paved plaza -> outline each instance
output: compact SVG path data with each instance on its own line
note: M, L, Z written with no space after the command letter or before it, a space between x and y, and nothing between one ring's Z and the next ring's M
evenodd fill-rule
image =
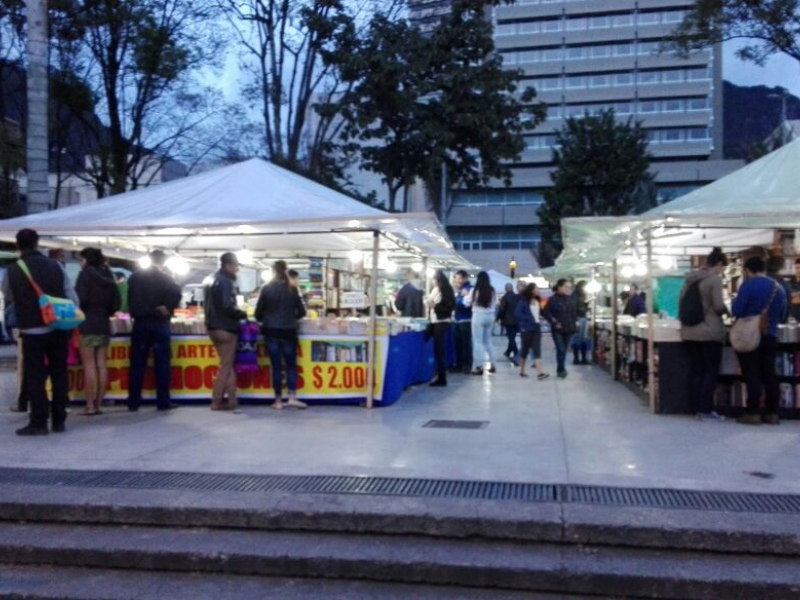
M574 367L567 381L521 379L508 363L501 363L497 375L453 376L447 389L433 389L423 386L409 390L395 406L372 410L353 407L314 407L306 411L275 411L266 406L244 406L239 414L213 412L202 406L188 406L164 415L149 407L134 415L121 406L108 408L104 415L86 419L73 409L66 434L37 438L19 438L13 433L27 418L5 409L0 412L0 466L19 467L181 471L267 474L364 475L552 483L576 483L767 492L800 492L800 422L786 422L779 427L744 427L733 422L703 423L688 417L652 415L637 397L594 367ZM433 419L487 421L485 428L474 430L422 428ZM15 373L8 367L0 373L0 389L11 404ZM545 363L552 364L551 350L546 348ZM768 474L773 478L754 476L753 472Z

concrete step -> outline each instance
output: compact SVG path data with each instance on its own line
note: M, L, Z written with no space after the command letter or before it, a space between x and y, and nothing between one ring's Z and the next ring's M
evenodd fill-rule
M518 543L482 540L459 540L412 536L261 531L191 528L50 525L0 523L0 565L76 567L314 579L336 579L392 583L452 586L621 597L700 599L723 598L800 598L800 559L792 557L767 557L739 554L721 554L540 543Z
M54 567L37 567L0 565L0 600L163 600L167 598L201 600L262 600L269 598L286 600L435 600L589 600L584 596L571 596L436 586L426 586L339 580L319 580L241 576L220 574L176 573Z
M402 498L365 495L219 492L177 490L69 488L53 486L25 486L1 485L0 490L0 521L89 525L175 526L268 531L351 533L428 536L433 538L588 545L687 551L800 557L800 515L627 508L500 501L480 501L438 498Z

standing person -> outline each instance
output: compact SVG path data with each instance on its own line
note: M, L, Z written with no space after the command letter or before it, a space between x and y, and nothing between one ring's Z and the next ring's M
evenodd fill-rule
M472 366L472 309L465 300L471 296L472 288L468 274L465 270L461 270L456 273L455 279L456 285L456 305L454 317L455 321L456 370L469 375Z
M484 355L489 359L489 373L495 373L496 369L491 338L497 307L497 294L492 286L487 272L481 270L477 277L475 286L470 296L465 299L465 303L472 308L472 337L473 375L483 375Z
M39 306L38 296L32 282L36 283L44 294L56 297L67 298L78 304L79 300L66 275L62 265L42 254L38 249L39 236L35 230L23 229L16 234L16 242L20 255L20 261L9 266L3 282L3 293L13 301L18 325L23 343L23 389L31 407L29 424L15 432L21 436L47 435L49 419L53 433L65 432L66 408L69 400L67 364L68 348L71 332L54 329L44 323ZM52 389L52 403L49 407L46 384L49 377Z
M127 314L129 312L128 299L128 284L126 274L122 271L115 271L115 277L118 287L121 301L120 312Z
M297 367L298 321L306 315L306 310L296 287L292 285L288 275L286 261L279 260L274 263L273 268L274 279L262 288L256 308L255 317L262 325L262 329L270 359L273 386L275 397L273 408L278 409L283 408L283 369L285 363L288 400L285 406L303 409L307 408L307 404L297 399Z
M590 341L588 335L588 328L590 308L590 303L586 289L587 281L581 280L577 284L573 293L578 321L577 328L577 332L572 342L573 360L573 365L590 365L587 355L590 347Z
M688 274L680 294L681 337L689 353L690 361L690 393L693 410L699 420L725 420L713 409L715 392L721 363L725 330L722 318L728 311L723 299L723 284L721 276L727 264L727 258L720 248L715 248L707 257L705 266L699 270Z
M525 287L516 306L515 315L520 331L522 344L519 364L521 377L526 378L526 363L528 355L532 352L538 380L544 380L550 376L543 371L541 359L541 298L536 284L532 283Z
M400 288L395 299L395 307L397 311L401 316L406 317L419 318L424 316L424 293L415 286L414 283L416 276L413 270L409 269L406 274L407 282Z
M445 338L447 330L452 320L452 314L456 304L455 292L441 269L435 273L430 294L427 301L434 345L434 351L437 369L437 378L431 383L431 387L447 387L447 371L445 349Z
M170 394L171 370L171 318L174 310L179 306L181 298L181 289L165 271L166 255L162 250L155 250L150 253L151 264L149 268L135 272L128 281L128 297L130 313L133 320L133 327L131 337L131 353L128 410L132 412L138 411L142 401L142 391L148 356L152 349L153 354L157 394L156 398L158 411L166 411L177 407L171 403Z
M778 327L782 321L787 307L786 293L781 285L765 275L766 266L764 260L758 257L752 257L745 262L744 269L745 281L742 285L732 307L733 316L737 319L761 315L765 316L766 326L763 330L760 344L755 351L746 353L737 353L747 389L747 401L746 414L738 419L737 422L750 425L757 425L762 422L773 425L779 424L779 412L780 390L776 370ZM760 404L763 392L766 398L766 405L762 415Z
M517 286L518 292L514 293L514 286L510 283L506 284L504 297L500 299L497 319L503 324L508 342L506 350L504 354L512 363L516 364L519 351L516 339L519 329L516 316L516 307L525 288L524 282L519 282Z
M84 373L85 408L82 414L88 416L100 414L100 406L108 388L107 354L111 336L110 319L120 308L120 295L114 275L106 263L106 259L101 250L94 248L86 248L81 251L79 260L81 268L76 284L76 289L86 320L79 326L80 338L79 350Z
M577 316L574 297L571 296L572 288L571 283L565 279L560 279L554 289L555 293L549 300L544 311L544 316L552 326L552 333L556 348L557 362L557 376L562 379L566 378L568 374L565 366L567 352L572 338L576 331Z
M647 312L646 303L646 299L640 292L638 285L632 284L627 298L625 302L623 314L629 316L636 317Z
M235 410L238 406L236 381L235 362L239 337L239 326L241 321L247 318L247 314L236 306L236 278L240 268L236 253L226 252L220 256L220 268L215 275L213 281L207 288L204 295L205 301L205 321L209 336L219 358L219 370L215 381L212 395L211 410Z

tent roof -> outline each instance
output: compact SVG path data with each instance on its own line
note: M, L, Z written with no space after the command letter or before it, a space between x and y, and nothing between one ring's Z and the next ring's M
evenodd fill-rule
M800 228L800 140L796 140L750 164L714 182L641 215L645 219L669 219L669 223L703 226L719 226L735 228Z
M11 239L19 228L35 228L43 239L62 244L99 245L111 253L122 255L145 252L148 248L159 247L173 250L188 258L212 258L227 250L250 249L260 258L297 255L315 256L340 255L354 249L367 250L372 248L373 232L379 232L393 243L382 245L382 250L408 259L421 254L444 266L472 266L455 252L438 220L431 213L409 214L391 214L369 206L332 189L260 159L252 159L244 162L91 203L24 217L0 221L0 238Z

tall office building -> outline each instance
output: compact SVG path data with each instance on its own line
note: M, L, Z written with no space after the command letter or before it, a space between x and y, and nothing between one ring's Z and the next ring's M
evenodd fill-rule
M450 11L451 0L408 0L409 20L423 31L430 31L436 27L442 16Z
M548 120L526 138L526 148L518 164L513 165L513 188L496 187L479 191L453 191L453 207L446 224L456 247L482 264L502 268L514 253L523 272L528 270L532 248L540 240L537 211L543 199L543 191L551 185L552 151L556 135L566 118L613 108L620 119L639 119L647 130L660 199L671 199L714 180L740 166L739 162L722 160L721 48L698 52L686 59L660 52L661 41L680 23L692 0L517 0L516 5L495 7L491 12L497 49L507 67L524 71L526 84L537 89L538 99L548 104Z

